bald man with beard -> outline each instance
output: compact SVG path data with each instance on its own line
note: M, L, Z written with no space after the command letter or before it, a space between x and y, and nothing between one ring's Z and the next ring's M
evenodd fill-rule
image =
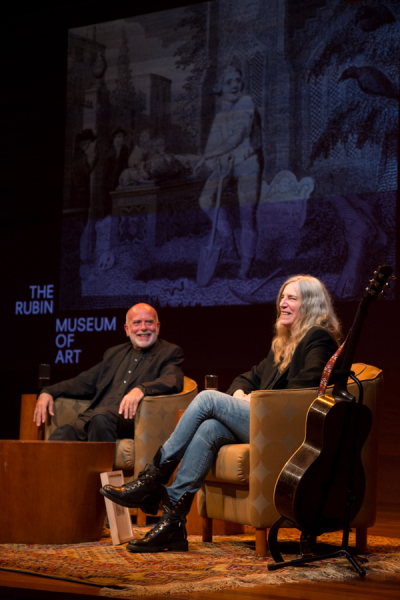
M101 362L74 378L43 388L38 398L34 414L34 420L37 426L46 421L47 411L54 416L54 400L59 396L92 400L90 406L73 421L56 429L50 436L49 440L68 441L112 441L124 437L134 438L134 418L139 404L144 396L161 395L179 393L183 388L183 378L182 365L184 356L182 349L177 346L159 338L160 324L157 313L154 308L147 304L141 303L135 305L128 310L124 327L129 342L107 349Z

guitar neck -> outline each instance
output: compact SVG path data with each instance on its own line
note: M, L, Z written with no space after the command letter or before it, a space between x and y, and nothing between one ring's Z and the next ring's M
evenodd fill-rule
M354 322L347 337L344 347L333 372L334 380L333 397L337 400L353 400L353 396L347 391L347 384L348 374L334 374L338 370L349 372L352 364L363 324L368 312L369 304L375 301L383 291L384 289L388 288L388 280L395 277L391 277L392 271L391 267L384 265L378 268L374 274L374 278L365 292L364 297L359 305Z
M350 371L361 332L362 327L368 311L360 304L358 308L354 322L350 330L344 347L335 370ZM333 397L337 400L352 400L353 396L348 393L347 386L348 375L334 374L335 379L333 391Z

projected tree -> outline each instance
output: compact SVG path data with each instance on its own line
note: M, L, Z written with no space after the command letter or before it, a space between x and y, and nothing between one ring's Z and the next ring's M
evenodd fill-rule
M311 164L319 157L327 158L335 147L340 143L346 146L351 139L357 149L361 149L367 144L382 144L382 161L386 162L391 151L397 142L398 130L398 64L393 64L393 57L400 54L400 41L398 17L399 7L397 0L388 0L387 5L361 6L355 11L351 5L344 10L342 4L335 9L333 17L345 22L341 28L335 28L331 36L326 39L325 47L311 67L309 78L323 76L330 66L342 71L337 86L345 86L347 81L347 94L344 89L339 95L340 101L334 104L320 136L313 144L310 159Z

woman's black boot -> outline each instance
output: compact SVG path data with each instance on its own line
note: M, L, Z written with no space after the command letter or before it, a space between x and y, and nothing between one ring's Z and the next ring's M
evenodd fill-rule
M116 487L111 485L106 485L100 489L101 494L112 501L120 505L130 508L139 508L144 512L153 515L157 514L162 497L164 486L168 481L173 472L179 463L179 460L169 461L160 464L161 454L161 448L159 448L152 462L146 465L135 480L127 483L120 487Z
M156 526L152 529L141 540L133 540L128 543L127 548L129 551L139 553L152 553L168 551L177 552L188 551L188 545L186 527L186 516L190 509L195 493L186 492L181 498L173 507L168 500L164 506L164 512Z

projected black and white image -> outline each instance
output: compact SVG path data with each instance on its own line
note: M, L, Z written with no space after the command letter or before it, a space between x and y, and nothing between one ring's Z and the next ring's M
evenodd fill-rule
M156 306L206 306L273 302L283 280L292 273L311 273L323 280L336 299L359 300L370 272L383 261L395 268L395 205L398 163L400 4L395 0L348 3L337 0L288 0L272 3L267 0L216 0L195 5L69 30L64 200L60 300L61 309L114 308L145 300Z

